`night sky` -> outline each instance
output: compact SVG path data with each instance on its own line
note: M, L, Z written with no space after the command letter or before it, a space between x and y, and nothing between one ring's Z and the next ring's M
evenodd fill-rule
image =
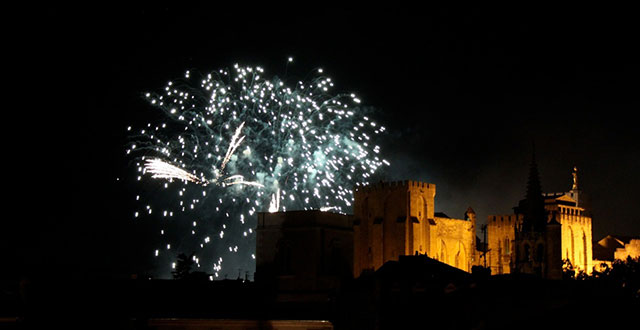
M247 6L173 7L55 7L21 13L9 40L11 76L11 99L19 101L14 105L5 104L5 134L10 138L5 160L12 163L10 202L5 204L5 221L10 264L15 273L48 274L66 272L80 276L97 275L116 276L153 271L149 233L132 218L135 172L125 154L126 126L146 124L155 112L142 98L143 92L160 89L187 70L205 72L239 64L263 66L268 73L281 75L289 55L295 59L289 69L301 75L321 67L336 83L336 91L355 92L366 104L378 109L377 119L389 129L381 144L383 155L393 164L383 176L389 180L418 180L437 184L436 210L460 219L469 205L475 209L482 224L490 214L508 214L523 196L534 142L543 191L557 192L570 190L572 166L578 166L580 185L592 202L594 240L610 234L640 235L640 220L637 216L640 150L635 114L639 105L640 55L637 50L639 23L630 7L571 7L521 6L431 7L341 6L322 8Z

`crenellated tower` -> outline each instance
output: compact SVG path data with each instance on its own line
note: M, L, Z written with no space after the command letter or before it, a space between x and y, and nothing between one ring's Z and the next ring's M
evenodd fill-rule
M397 260L402 255L424 254L469 272L475 257L475 212L469 207L464 219L453 219L434 211L435 205L436 185L417 181L398 181L396 182L384 182L357 188L355 192L354 211L354 276L358 277L363 270L376 270L389 260Z
M532 158L527 184L526 197L515 207L513 215L489 215L488 232L489 263L493 274L518 273L535 274L547 279L558 279L562 277L562 268L563 260L569 261L576 269L590 273L593 267L591 239L592 235L591 218L582 205L577 175L577 168L573 167L573 183L569 192L551 193L542 193L534 151Z

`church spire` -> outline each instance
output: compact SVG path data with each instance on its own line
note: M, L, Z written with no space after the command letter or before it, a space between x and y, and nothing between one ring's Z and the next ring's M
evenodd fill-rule
M527 184L524 215L523 222L523 231L532 231L543 232L546 224L546 212L544 208L544 201L535 154L535 147L534 145Z
M527 188L526 197L528 200L537 198L542 195L541 182L540 184L539 174L536 161L535 154L535 148L532 154L532 159L530 164L529 173L527 184Z

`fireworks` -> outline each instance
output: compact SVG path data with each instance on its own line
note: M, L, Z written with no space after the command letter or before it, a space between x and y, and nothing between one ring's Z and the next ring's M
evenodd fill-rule
M187 172L177 167L167 163L159 159L148 159L145 164L145 169L150 173L152 173L152 178L169 179L178 179L203 184L207 183L208 181L199 178L194 175Z
M217 71L196 79L190 71L178 82L169 82L161 93L148 93L144 96L154 106L162 111L165 122L150 123L133 135L127 153L133 153L138 161L139 180L148 177L164 180L166 189L177 192L177 198L162 204L161 217L172 218L162 230L162 236L185 252L196 250L198 266L204 265L203 271L213 271L216 277L221 274L223 260L231 275L238 268L252 273L254 268L256 212L307 209L331 210L344 213L350 211L354 186L365 184L378 169L389 164L379 156L380 148L374 144L374 136L386 130L367 116L368 109L359 107L360 100L353 94L332 95L333 81L318 70L310 81L298 81L293 87L277 77L266 79L263 68L235 66L231 69ZM150 204L135 213L157 216ZM170 226L177 228L181 234L165 235ZM162 255L162 249L154 249L156 256ZM213 265L205 265L210 259Z

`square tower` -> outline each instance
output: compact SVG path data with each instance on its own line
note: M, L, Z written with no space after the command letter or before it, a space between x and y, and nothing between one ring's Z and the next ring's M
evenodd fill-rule
M309 211L294 211L270 213L258 213L256 264L256 281L264 283L270 283L278 290L282 292L290 291L327 292L339 287L341 283L351 278L353 266L353 245L352 216L316 210Z
M384 182L359 188L355 190L354 213L354 277L359 276L363 270L375 270L382 266L386 261L397 260L402 255L427 254L430 250L430 228L429 221L434 222L434 201L436 190L435 184L412 181L400 181L396 182Z

